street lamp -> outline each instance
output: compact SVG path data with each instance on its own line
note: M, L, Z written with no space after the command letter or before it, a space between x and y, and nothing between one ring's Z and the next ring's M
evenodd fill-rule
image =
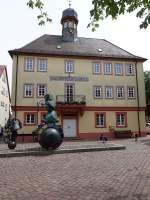
M39 106L40 106L38 100L36 105L37 109L36 121L37 127L38 125L38 118Z
M38 127L38 115L40 108L41 105L42 107L45 103L45 101L46 100L42 99L36 102L36 113L37 111L36 118L36 123Z

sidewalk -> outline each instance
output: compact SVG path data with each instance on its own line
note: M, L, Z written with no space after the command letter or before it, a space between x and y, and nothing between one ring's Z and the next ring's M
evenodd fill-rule
M1 174L0 195L0 200L78 200L150 200L150 136L139 138L137 142L133 139L117 139L104 144L98 141L64 141L59 149L67 148L88 147L94 146L102 147L111 144L121 144L126 147L126 150L110 151L99 151L80 153L69 153L46 155L11 157L0 158L0 170ZM16 150L24 151L31 148L41 148L38 143L18 144ZM0 152L4 151L13 152L7 149L7 145L0 144Z
M60 147L58 149L54 150L46 150L42 148L39 144L40 143L21 143L17 144L16 148L13 150L8 149L8 148L7 144L0 144L0 157L11 157L22 156L41 155L58 154L71 153L86 152L95 151L99 151L118 150L124 149L126 148L125 145L117 143L115 142L117 141L109 142L110 141L103 143L99 141L64 141Z

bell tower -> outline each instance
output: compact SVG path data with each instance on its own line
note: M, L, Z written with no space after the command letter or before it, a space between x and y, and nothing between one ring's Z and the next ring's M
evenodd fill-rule
M64 10L62 14L61 22L62 26L62 37L63 41L68 42L73 42L77 40L77 30L78 18L77 13L74 9L70 8L70 4L69 3L69 8Z

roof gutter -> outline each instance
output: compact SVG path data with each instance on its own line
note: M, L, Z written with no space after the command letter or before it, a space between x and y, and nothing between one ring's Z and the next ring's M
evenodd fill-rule
M98 55L100 56L94 55L89 55L91 54L87 55L75 54L76 53L72 54L60 52L53 53L43 52L35 52L29 51L31 52L25 52L17 50L10 50L9 53L12 58L14 54L15 55L21 55L38 56L50 57L49 56L64 58L65 57L75 58L74 59L80 58L81 60L81 58L88 59L103 59L120 60L128 61L130 60L134 62L145 62L147 59L146 58L138 57L133 58L129 57L120 57L118 56L114 57L116 56Z

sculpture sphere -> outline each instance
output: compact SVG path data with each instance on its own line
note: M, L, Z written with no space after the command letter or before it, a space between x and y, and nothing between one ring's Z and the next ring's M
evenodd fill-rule
M51 128L47 127L49 128L44 129L42 133L41 132L40 140L39 142L42 147L46 149L55 149L59 147L62 142L63 139L61 133L59 132L60 131L54 128Z
M8 144L8 148L11 149L15 149L16 147L16 142L14 141L9 141Z

